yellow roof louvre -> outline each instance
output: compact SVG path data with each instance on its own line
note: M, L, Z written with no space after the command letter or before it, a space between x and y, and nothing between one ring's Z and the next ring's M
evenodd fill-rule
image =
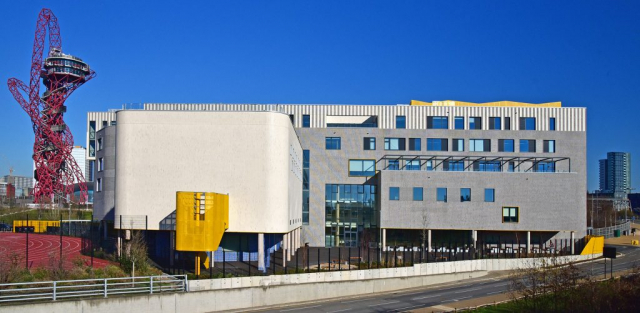
M482 103L475 103L459 101L450 100L427 102L415 100L411 100L411 106L446 106L467 107L471 106L475 107L479 106L496 107L554 107L558 108L561 107L561 102L553 102L537 104L526 103L511 101L502 101Z

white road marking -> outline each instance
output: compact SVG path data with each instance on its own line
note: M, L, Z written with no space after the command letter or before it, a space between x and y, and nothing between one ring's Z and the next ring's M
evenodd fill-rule
M485 288L480 287L479 288L467 289L454 292L455 293L462 293L472 291L484 289Z
M438 295L434 295L421 297L412 298L411 300L417 300L431 298L435 297L442 296L442 294L436 294Z
M298 310L308 309L310 308L321 307L321 305L317 305L315 306L311 306L299 308L296 308L284 310L280 310L280 312L284 312Z
M502 293L505 293L502 291L495 291L497 292L492 292L486 294L490 295Z
M347 311L351 310L351 308L347 308L347 309L332 311L326 313L334 313Z
M381 304L368 305L369 307L378 306L389 304L397 303L401 301L389 301L391 302L379 303Z
M363 301L369 300L371 299L359 299L361 300L357 300L343 301L339 303L351 303Z

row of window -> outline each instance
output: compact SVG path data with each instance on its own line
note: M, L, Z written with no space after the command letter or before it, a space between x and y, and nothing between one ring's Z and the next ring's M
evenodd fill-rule
M309 224L309 187L310 177L309 173L310 157L310 150L303 150L303 197L302 220L303 224Z
M429 171L434 171L436 166L443 171L463 171L467 170L467 163L470 171L481 172L502 172L504 166L508 172L515 172L516 168L516 162L512 161L506 162L504 164L500 161L495 161L477 160L473 161L453 160L444 160L439 162L432 160L405 160L403 168L400 160L387 159L386 170L401 170L418 171L422 170ZM349 176L358 176L367 177L374 176L376 172L376 160L372 159L349 159ZM538 161L533 163L531 168L526 171L541 172L556 172L556 165L554 161Z
M511 130L511 117L489 117L489 121L488 130ZM427 119L427 129L449 129L449 117L445 116L429 116ZM520 130L536 130L536 117L519 117ZM469 117L467 130L482 130L482 117ZM465 130L465 118L461 116L456 116L454 119L454 129L459 130ZM406 129L406 116L400 116L396 116L396 129ZM303 115L302 122L302 128L310 128L310 115ZM556 118L552 116L549 120L549 131L556 131ZM347 127L344 125L332 125L332 127ZM293 115L291 115L292 120L293 122Z
M440 188L436 188L436 202L448 202L447 196L448 192L448 188L442 188L438 187ZM472 198L471 197L471 188L460 188L460 202L470 202ZM424 197L424 187L413 187L413 201L423 201ZM484 202L495 202L495 189L491 188L484 188ZM400 201L400 187L389 187L389 200L394 201Z
M449 151L449 139L445 138L426 138L426 151ZM474 152L491 152L491 139L469 139L469 151ZM402 151L406 150L406 138L384 138L384 149L391 151ZM498 139L498 152L515 152L515 139ZM535 139L519 139L519 152L537 152ZM326 150L341 150L341 137L325 137L325 146ZM460 152L465 151L465 139L459 139L455 138L451 140L451 151ZM422 151L421 138L409 138L409 151ZM543 153L555 153L556 149L555 140L543 140ZM376 137L365 137L363 144L364 150L376 150Z

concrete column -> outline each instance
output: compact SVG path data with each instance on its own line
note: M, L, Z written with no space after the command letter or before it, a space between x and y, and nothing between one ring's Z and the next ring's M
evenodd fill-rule
M430 228L428 231L428 244L427 251L430 252L431 250L432 240L432 236Z
M531 253L531 232L529 231L527 231L527 241L526 246L527 254L530 253Z
M575 254L575 247L574 243L575 237L575 232L573 231L571 231L570 236L571 252L572 255Z
M295 249L294 238L295 230L294 230L290 232L288 236L288 245L289 249L288 260L289 262L292 255L293 256L295 252L296 248Z
M477 231L475 230L471 230L471 233L473 245L475 248L477 244Z
M259 232L258 237L258 269L262 271L266 270L265 269L265 259L264 234Z
M282 265L283 267L286 266L286 262L288 257L288 250L289 248L287 244L288 242L288 238L287 240L288 235L285 233L284 235L283 233L282 246L282 260L283 258Z
M385 251L386 251L386 229L382 229L382 250Z

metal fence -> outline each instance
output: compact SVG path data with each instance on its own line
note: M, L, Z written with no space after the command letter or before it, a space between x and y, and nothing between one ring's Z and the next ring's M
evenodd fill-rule
M56 300L74 298L83 298L100 297L105 298L111 296L125 294L148 294L168 292L188 292L187 275L167 276L126 277L122 278L96 279L55 281L0 284L0 303L7 303L11 302Z
M620 235L626 235L630 234L631 227L631 223L630 221L626 221L626 222L613 226L605 227L601 228L589 229L589 234L592 235L599 236L603 236L606 238L610 238L614 237L616 229L620 231Z

